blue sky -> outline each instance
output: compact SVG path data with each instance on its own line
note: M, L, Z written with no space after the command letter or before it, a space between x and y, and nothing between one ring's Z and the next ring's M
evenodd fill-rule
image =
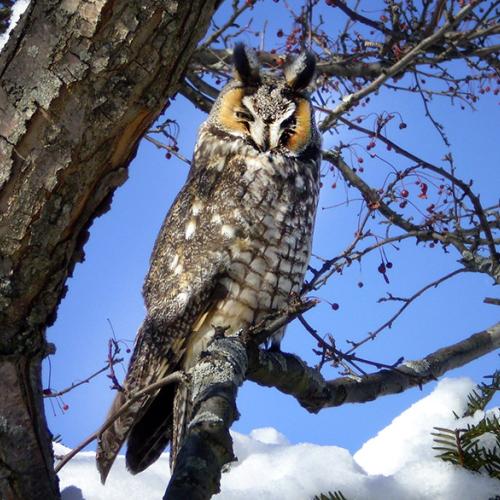
M85 262L77 266L73 276L68 282L69 290L59 309L57 321L48 331L48 340L57 344L57 353L45 364L44 383L57 390L87 376L105 364L108 340L112 335L108 320L112 323L117 338L132 342L145 314L141 290L153 244L164 217L187 175L187 166L174 158L167 161L163 152L144 140L130 169L130 178L115 194L111 211L97 219L92 226L90 239L85 248ZM376 252L334 279L314 296L340 304L340 309L334 313L325 301L306 316L321 333L332 333L342 349L346 339L359 339L388 319L398 305L376 303L387 291L407 297L429 282L458 267L456 254L445 255L441 250L417 247L412 240L400 245L400 250L387 250L394 267L389 273L390 286L376 270L381 258ZM390 364L402 355L407 359L416 359L494 324L498 319L496 307L482 304L483 297L498 295L488 278L477 274L460 276L418 299L390 329L359 352L361 356ZM239 393L238 404L241 416L234 429L246 433L257 427L274 426L294 443L303 441L343 446L353 451L417 399L430 392L434 384L362 405L351 405L323 411L318 415L310 415L291 398L273 390L246 383ZM477 113L465 112L442 101L432 102L432 109L447 128L459 175L474 179L474 187L485 205L497 201L500 182L498 159L498 97L487 95L477 103ZM70 407L64 413L55 401L47 402L47 414L52 433L61 434L64 445L74 446L102 423L114 394L106 377L101 377L67 394L62 402ZM394 137L410 150L439 165L446 150L436 133L422 116L422 104L412 95L384 91L372 99L366 113L384 110L401 112L408 127L403 131L393 130ZM359 203L355 202L327 211L320 208L342 203L345 198L343 188L329 189L331 179L326 178L320 202L314 242L314 253L324 256L335 256L352 240ZM179 143L182 152L190 158L196 138L196 131L205 116L179 95L166 112L166 117L177 119L181 128ZM290 24L281 4L267 3L258 12L257 29L267 20L266 49L274 48L275 31ZM290 325L282 350L296 353L313 364L318 361L311 351L315 343L297 323ZM498 354L491 354L461 369L451 372L452 376L467 375L478 381L498 367ZM366 177L378 182L385 168L380 161L365 155ZM321 12L334 31L343 23L322 5ZM339 134L327 137L324 144L331 147L347 136L342 129ZM248 34L239 39L253 46L258 39ZM336 377L335 370L325 367L324 375ZM119 365L115 371L120 378L124 372ZM408 166L407 162L398 159L398 167ZM363 289L356 285L363 280Z

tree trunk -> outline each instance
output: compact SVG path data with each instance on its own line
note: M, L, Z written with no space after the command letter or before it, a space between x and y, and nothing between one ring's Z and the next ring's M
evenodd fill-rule
M65 291L65 282L76 262L83 261L83 246L88 236L88 229L94 218L108 209L114 190L127 179L127 166L136 154L139 139L165 107L168 97L174 94L196 44L205 32L218 0L182 2L172 0L132 2L122 1L47 0L32 2L0 56L0 395L0 499L47 500L60 497L54 472L50 436L45 420L41 391L41 361L48 351L44 335L46 327L54 321L57 307Z

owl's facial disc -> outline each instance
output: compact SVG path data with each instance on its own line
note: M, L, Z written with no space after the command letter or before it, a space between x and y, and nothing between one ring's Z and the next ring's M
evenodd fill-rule
M244 138L262 152L277 150L286 150L293 154L299 154L310 142L312 126L311 108L308 100L300 96L291 95L285 91L283 86L271 86L263 85L256 91L252 89L236 88L229 91L223 97L219 113L219 120L227 131L234 135Z

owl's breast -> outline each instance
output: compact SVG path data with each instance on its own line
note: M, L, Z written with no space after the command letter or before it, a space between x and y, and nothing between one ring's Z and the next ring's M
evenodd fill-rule
M228 246L230 254L230 265L228 276L223 279L223 284L228 290L228 297L248 309L245 315L252 322L273 311L281 308L288 302L291 292L300 292L310 255L318 189L316 165L308 165L288 159L266 155L261 155L255 158L246 159L239 180L238 195L234 201L231 224L236 227L235 236ZM228 311L235 306L232 302L228 307Z
M219 281L225 292L215 306L194 325L193 336L189 344L186 360L194 360L208 343L216 326L227 328L229 332L234 332L257 322L269 314L284 307L289 302L291 292L300 292L310 256L318 189L317 164L308 164L277 158L261 157L235 157L224 165L217 187L213 192L209 229L227 254L228 268Z

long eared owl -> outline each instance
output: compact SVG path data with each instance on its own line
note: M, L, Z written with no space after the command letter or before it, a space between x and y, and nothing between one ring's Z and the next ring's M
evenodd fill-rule
M139 331L122 392L117 395L109 413L116 413L132 394L172 372L191 368L212 338L215 327L222 327L231 333L255 323L270 313L284 307L292 294L300 291L311 252L311 243L319 186L320 136L315 125L313 109L306 90L314 76L315 60L310 53L304 52L283 66L283 75L277 76L260 71L256 55L241 44L234 49L234 77L220 93L207 119L201 126L188 179L169 211L156 242L144 288L147 316ZM100 436L97 455L98 468L104 481L122 444L128 439L127 467L133 474L142 471L158 458L170 441L171 459L175 459L189 416L187 392L181 386L169 385L138 400ZM282 331L272 338L273 347L279 347Z

